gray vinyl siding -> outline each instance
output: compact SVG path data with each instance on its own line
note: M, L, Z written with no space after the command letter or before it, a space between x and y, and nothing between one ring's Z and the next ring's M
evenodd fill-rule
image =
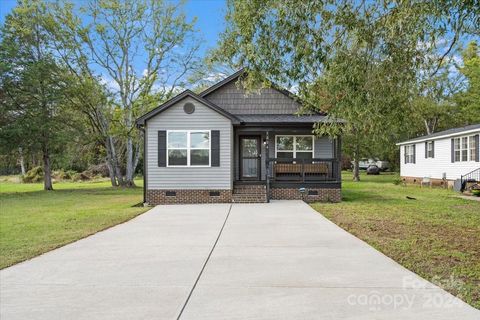
M163 112L148 120L146 124L147 144L147 189L232 189L232 159L233 131L231 121L217 112L190 98L185 98ZM220 130L220 167L158 167L158 130ZM192 102L195 106L195 112L192 114L186 114L183 110L183 105L187 102Z
M325 137L317 137L315 138L314 147L315 158L332 159L334 158L334 140L328 137L324 136Z
M247 93L244 88L239 88L237 81L233 81L205 96L204 98L212 102L218 106L233 114L251 114L292 114L298 111L301 106L298 102L277 90L268 88L260 90L258 93L253 92Z

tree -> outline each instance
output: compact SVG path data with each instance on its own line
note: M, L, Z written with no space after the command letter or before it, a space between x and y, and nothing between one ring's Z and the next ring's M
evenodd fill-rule
M460 72L463 74L467 81L467 86L466 90L456 95L455 99L459 107L463 122L464 125L471 124L480 123L480 50L476 42L472 41L467 46L462 53L464 67L460 67Z
M317 125L317 133L337 134L343 128L347 142L345 150L353 155L355 166L354 180L359 180L358 161L370 148L370 144L389 144L402 135L405 127L405 115L412 114L412 100L416 83L421 67L429 64L440 65L445 57L450 53L462 31L471 26L472 16L476 17L473 4L457 3L453 6L449 1L394 2L310 1L285 1L231 0L228 7L226 31L222 35L221 44L212 59L223 62L231 61L250 70L244 84L249 88L273 82L287 88L294 86L299 87L299 95L318 111L328 111L331 117L342 118L348 122L344 125ZM444 44L446 54L439 57L431 54L441 42L436 40L453 32L453 40Z
M76 15L74 4L57 5L54 13L58 22L61 26L63 42L57 47L62 51L76 53L64 55L71 65L81 66L88 70L92 77L102 77L106 83L107 96L110 107L107 112L113 112L112 121L105 121L108 117L104 117L104 126L101 131L106 138L107 150L120 185L134 186L134 174L140 158L142 139L135 126L135 118L174 95L178 89L183 87L189 73L200 67L196 54L199 45L194 36L193 22L188 22L181 9L181 3L175 4L168 2L148 0L135 1L102 0L89 2L81 10L87 18L83 19Z
M59 152L68 140L71 132L72 115L68 107L66 96L66 90L70 85L67 70L59 64L51 51L49 34L45 28L45 23L49 19L46 4L41 1L21 1L11 14L7 16L5 24L1 29L0 58L0 77L2 92L0 103L2 118L0 134L3 147L18 151L41 152L42 156L44 173L44 190L53 190L51 175L52 162L51 157L55 152Z

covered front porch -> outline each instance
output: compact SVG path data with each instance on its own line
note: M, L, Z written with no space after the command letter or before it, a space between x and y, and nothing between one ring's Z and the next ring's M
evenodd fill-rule
M234 127L234 192L240 188L244 194L247 186L251 186L253 192L258 193L261 189L252 186L264 185L266 199L307 199L318 200L339 201L341 184L341 139L324 136L313 136L312 131L312 124L301 124L253 125L245 124Z

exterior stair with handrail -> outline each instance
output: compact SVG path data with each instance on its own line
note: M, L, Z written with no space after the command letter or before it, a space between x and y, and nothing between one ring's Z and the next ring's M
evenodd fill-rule
M469 191L476 188L480 189L480 168L478 168L466 174L461 176L461 187L460 192Z

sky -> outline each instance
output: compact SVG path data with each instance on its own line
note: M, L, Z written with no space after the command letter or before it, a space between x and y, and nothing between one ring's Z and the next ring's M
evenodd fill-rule
M209 48L212 48L216 46L219 35L224 30L224 19L226 11L226 0L188 0L185 5L185 11L189 20L197 17L196 27L199 33L199 36L204 40L202 43L199 54L203 56ZM3 24L5 18L16 5L16 0L0 0L0 24ZM72 0L72 1L80 4L83 0ZM174 0L165 0L169 2Z
M197 38L201 40L201 45L196 55L201 59L205 57L209 49L216 47L220 33L224 30L225 24L226 4L226 0L187 0L183 8L187 17L187 21L192 21L195 17L197 20L195 26ZM6 17L16 5L17 0L0 0L0 24L4 23ZM94 72L101 75L102 81L116 92L118 88L117 83L102 69L95 65L92 65ZM213 73L205 77L206 81L215 82L227 75L220 73ZM70 0L80 6L84 0ZM179 1L173 0L164 0L167 2L169 1L177 3ZM168 79L167 87L173 85Z

